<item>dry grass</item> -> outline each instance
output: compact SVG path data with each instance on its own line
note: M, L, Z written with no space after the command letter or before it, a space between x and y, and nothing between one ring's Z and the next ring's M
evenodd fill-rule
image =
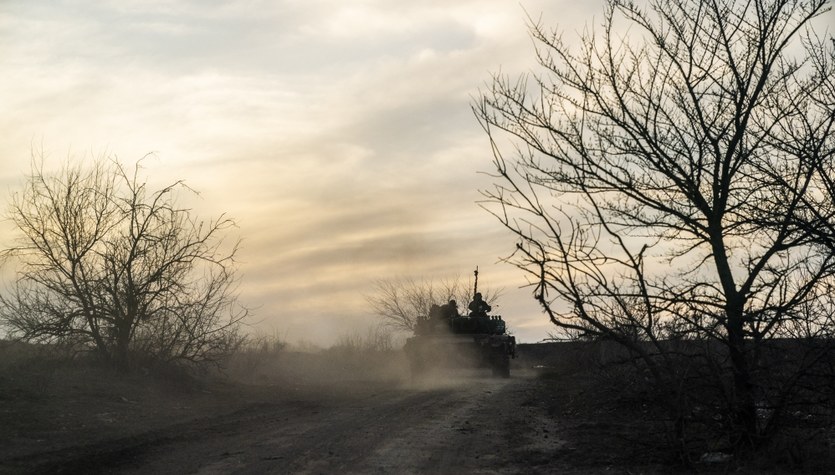
M319 348L309 344L289 345L276 335L258 336L252 339L237 352L222 362L221 375L234 381L252 384L273 385L278 384L323 383L330 381L397 381L407 378L405 357L397 346L396 339L389 333L379 329L372 329L364 333L346 334L339 338L336 344L329 348Z
M575 452L556 454L571 465L597 470L607 467L630 467L630 472L657 473L681 472L696 473L829 473L835 461L835 425L830 408L833 401L821 400L815 411L816 417L808 417L810 408L794 417L784 420L780 433L751 454L728 454L722 427L725 423L720 414L691 401L708 401L714 394L696 394L705 390L703 386L690 387L684 439L676 438L675 423L668 408L672 392L667 388L655 386L653 380L635 365L623 363L622 353L611 342L589 343L568 342L537 345L520 345L521 364L538 367L544 383L551 387L552 397L543 399L554 419L562 428L561 435L584 448ZM711 458L723 462L708 462Z
M67 349L0 341L0 441L0 459L102 440L147 430L181 420L230 411L251 399L272 398L277 393L344 383L398 384L409 380L404 353L371 335L347 336L332 348L301 352L273 336L254 339L224 363L222 371L197 375L173 367L121 374L80 353ZM630 365L617 365L618 351L606 345L572 344L519 345L519 358L513 361L513 374L538 371L540 390L531 393L530 400L519 400L518 405L544 405L559 430L558 438L571 441L571 451L561 446L540 455L591 472L628 468L633 473L664 473L686 471L705 473L781 473L826 471L835 460L835 423L830 419L796 417L783 436L753 458L716 464L701 463L701 456L718 450L710 431L693 424L688 435L691 439L685 450L672 436L671 420L662 408L664 392L654 386Z

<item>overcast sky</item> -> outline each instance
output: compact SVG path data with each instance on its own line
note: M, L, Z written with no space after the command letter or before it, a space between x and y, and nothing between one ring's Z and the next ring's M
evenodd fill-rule
M528 343L547 337L550 326L534 304L521 272L497 261L513 250L515 240L475 202L490 180L478 171L491 171L490 147L469 108L472 99L496 71L515 75L535 68L534 52L526 28L525 11L571 33L601 19L603 1L487 0L301 0L251 1L36 0L0 3L0 182L7 197L27 171L31 149L43 147L51 163L109 153L130 164L151 151L156 157L144 163L152 182L182 179L202 194L194 209L207 218L225 212L237 221L241 238L241 302L254 308L262 329L290 339L326 345L346 334L365 331L376 321L363 298L375 279L408 276L431 278L470 277L474 266L481 268L480 285L506 289L498 309L519 339Z
M522 342L545 338L550 327L533 302L520 271L497 261L511 251L515 240L477 204L479 190L490 183L479 171L491 171L490 149L468 105L493 72L522 72L534 66L533 50L525 28L525 12L582 23L600 10L601 2L532 1L480 0L452 2L383 0L179 1L14 1L0 3L0 128L1 182L6 196L21 183L33 148L43 148L54 166L70 156L81 160L109 153L130 164L151 151L156 157L144 163L152 182L183 179L202 194L194 209L207 218L225 212L237 221L243 242L241 257L241 302L254 308L259 327L293 341L307 340L324 346L352 332L365 333L376 321L364 299L375 279L408 276L428 278L469 277L475 265L481 269L480 285L506 289L498 308Z

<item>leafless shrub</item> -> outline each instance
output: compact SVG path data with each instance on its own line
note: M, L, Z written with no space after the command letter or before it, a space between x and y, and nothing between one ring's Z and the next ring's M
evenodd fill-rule
M175 191L190 191L181 180L152 191L141 178L139 162L131 171L114 158L100 158L87 167L69 163L55 175L44 171L42 159L32 159L31 173L23 190L13 195L7 216L19 230L17 244L1 253L7 264L16 264L17 280L0 298L0 320L16 337L33 342L84 345L94 349L102 358L126 369L132 353L167 361L214 362L243 342L238 328L248 311L236 304L235 258L238 243L226 243L223 235L235 224L224 216L212 221L197 220L189 210L176 206Z
M420 279L401 277L402 278L382 279L377 281L372 292L365 297L367 301L376 315L380 317L382 322L396 331L413 332L419 317L426 317L433 305L442 305L454 299L462 312L466 312L466 305L472 300L474 283L462 281L461 277L441 279ZM492 303L500 297L501 290L488 289L480 290L485 301Z
M722 451L747 452L771 440L782 412L794 403L809 402L810 387L833 375L824 363L832 355L835 269L835 53L831 40L815 34L810 25L831 7L829 1L773 0L686 0L682 2L610 0L601 27L584 29L578 49L538 22L531 25L542 73L517 79L498 76L473 108L491 142L496 170L494 188L484 191L484 206L519 239L509 260L528 275L535 296L552 322L566 333L620 343L658 388L665 388L679 438L694 414L704 409L722 435Z
M282 337L275 333L269 334L257 333L248 336L235 350L224 357L220 363L219 373L223 376L248 383L261 383L270 380L277 372L276 367L282 363L282 357L287 348L288 344Z

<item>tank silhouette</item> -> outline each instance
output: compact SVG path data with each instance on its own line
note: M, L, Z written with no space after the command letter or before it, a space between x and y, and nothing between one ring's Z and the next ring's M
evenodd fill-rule
M506 333L506 324L500 315L489 315L491 308L482 298L477 289L478 271L476 267L473 300L468 306L469 315L461 315L457 308L457 303L453 300L441 306L433 305L427 316L419 317L414 328L414 335L406 341L404 348L413 377L437 368L478 367L490 367L493 375L506 378L510 376L510 360L516 356L516 342L514 337Z

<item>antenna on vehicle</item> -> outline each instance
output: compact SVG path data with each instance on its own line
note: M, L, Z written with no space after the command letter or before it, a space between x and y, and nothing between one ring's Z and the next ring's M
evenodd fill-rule
M477 293L478 277L478 266L476 266L476 268L474 272L474 285L473 298L475 298L475 296L478 292Z

